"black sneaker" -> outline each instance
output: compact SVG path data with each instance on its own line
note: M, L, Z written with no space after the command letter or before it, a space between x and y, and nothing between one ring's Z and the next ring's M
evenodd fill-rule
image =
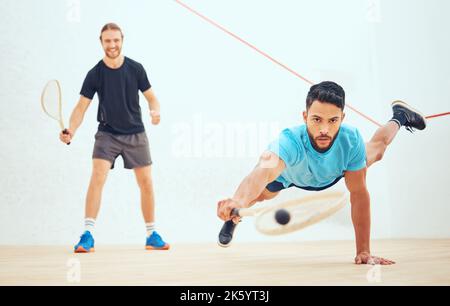
M231 220L225 222L218 236L218 245L225 248L226 247L230 246L230 244L233 238L233 234L235 229L237 225Z
M402 101L398 100L392 103L392 107L394 114L399 113L403 114L407 121L403 124L408 131L413 132L415 129L420 130L424 130L426 127L426 118L421 113Z

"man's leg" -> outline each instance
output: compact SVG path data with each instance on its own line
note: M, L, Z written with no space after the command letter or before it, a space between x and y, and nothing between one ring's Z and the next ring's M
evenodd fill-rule
M256 203L275 198L279 193L279 191L277 192L272 192L266 189L264 189L262 193L254 200L249 203L249 207L250 207L256 204Z
M381 160L388 145L392 142L400 128L396 122L390 121L385 125L377 130L372 138L366 145L366 153L367 167L370 167L374 163Z
M367 167L369 167L374 163L382 159L385 152L388 146L394 139L401 126L403 126L412 133L413 129L423 130L426 126L426 120L422 114L404 102L402 101L395 101L392 103L393 113L393 118L385 125L377 130L371 140L366 145Z
M155 208L154 210L155 205L153 185L151 175L151 166L147 166L145 167L135 168L134 170L137 182L140 189L141 199L141 207L143 216L145 223L154 223L154 214Z
M93 166L91 178L87 194L86 199L85 215L86 219L96 219L98 215L100 207L103 188L107 178L108 173L111 168L111 162L106 160L100 159L93 159Z
M81 237L80 242L75 247L75 253L86 253L94 251L94 240L92 234L98 214L100 208L102 192L108 174L112 164L109 161L101 159L93 159L93 166L91 178L86 198L85 213L85 231Z
M155 230L155 203L153 185L151 175L151 165L147 166L135 168L134 170L137 182L140 189L141 197L141 207L144 220L145 221L147 234L146 249L151 250L168 250L170 246L165 242L163 240L159 234Z

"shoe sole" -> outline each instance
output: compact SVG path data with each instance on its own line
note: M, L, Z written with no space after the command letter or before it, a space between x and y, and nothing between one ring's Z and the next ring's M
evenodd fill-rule
M228 244L222 244L220 241L220 239L217 240L217 244L221 247L223 248L227 248L231 246L229 245L231 245L233 241L233 236L231 240ZM236 225L237 227L237 224Z
M228 244L222 244L218 239L217 243L220 247L225 248L231 247L230 246L232 242L231 240Z
M81 246L80 246L73 252L78 253L91 253L95 252L95 249L93 248L92 247L89 251L85 249Z
M427 121L425 116L419 111L415 109L406 103L400 100L395 100L397 101L392 102L391 106L400 105L409 110L418 114L423 118L425 124L425 128L427 125Z
M170 249L170 245L168 244L167 244L164 246L159 248L151 246L146 246L145 249L148 250L168 250Z

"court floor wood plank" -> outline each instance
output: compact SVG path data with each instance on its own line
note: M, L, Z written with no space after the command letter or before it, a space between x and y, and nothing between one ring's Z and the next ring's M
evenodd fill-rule
M0 246L0 285L196 285L381 285L450 285L450 240L382 240L373 242L373 253L397 261L395 266L358 266L353 264L354 246L353 241L331 241L311 242L235 244L225 250L214 244L174 244L170 251L145 251L142 246L107 246L97 245L95 254L73 254L71 247L57 246Z

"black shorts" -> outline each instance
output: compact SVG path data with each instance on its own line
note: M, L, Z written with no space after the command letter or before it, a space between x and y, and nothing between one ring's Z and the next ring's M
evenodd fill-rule
M331 187L341 180L340 179L344 177L343 174L330 184L322 187L303 187L292 184L287 187L284 187L284 186L281 182L275 181L272 182L267 185L266 188L269 191L275 193L287 188L294 187L310 191L319 191L327 189Z

